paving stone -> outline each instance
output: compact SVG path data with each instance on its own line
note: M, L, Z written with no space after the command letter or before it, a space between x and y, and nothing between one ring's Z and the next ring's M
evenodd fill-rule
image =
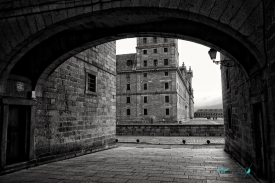
M154 182L152 183L163 182L171 182L206 183L249 182L255 182L251 176L243 177L243 175L234 173L240 168L237 164L224 153L223 148L218 149L214 146L210 146L206 150L202 145L197 148L192 148L188 147L182 148L177 148L177 145L170 145L170 149L163 149L166 145L153 146L149 144L144 144L143 148L137 148L140 144L126 144L120 143L117 148L90 154L69 159L58 162L51 163L27 169L17 172L0 176L0 182L68 182L68 183L75 182L123 182L132 183L136 182L141 183ZM223 173L217 173L216 170L221 167L228 166L234 167L229 172ZM212 162L218 162L217 165ZM177 159L181 161L175 161Z

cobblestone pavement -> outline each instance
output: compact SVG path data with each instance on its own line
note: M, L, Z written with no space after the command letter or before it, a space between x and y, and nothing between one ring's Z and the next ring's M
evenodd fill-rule
M139 143L144 144L166 144L181 145L184 143L181 141L185 140L186 142L186 144L207 144L206 140L210 140L210 143L213 144L224 144L225 142L224 137L218 136L197 136L199 137L192 136L194 137L186 136L168 136L170 137L164 136L117 136L118 142L127 143L136 143L136 140L139 139Z
M43 165L0 176L0 183L27 182L38 182L44 183L48 182L55 183L100 182L137 183L169 183L173 182L192 183L235 183L246 182L244 183L256 182L252 176L238 173L241 167L232 160L228 156L223 150L223 145L163 145L145 144L123 143L118 143L116 148L111 149L87 155ZM222 167L230 169L224 173L219 173L215 170Z

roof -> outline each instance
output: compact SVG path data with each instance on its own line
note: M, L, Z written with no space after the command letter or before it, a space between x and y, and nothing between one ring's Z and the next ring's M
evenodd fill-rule
M116 55L116 62L122 62L128 60L130 60L135 61L136 59L136 53L132 53L130 54L126 54Z
M223 112L223 109L199 109L195 112Z

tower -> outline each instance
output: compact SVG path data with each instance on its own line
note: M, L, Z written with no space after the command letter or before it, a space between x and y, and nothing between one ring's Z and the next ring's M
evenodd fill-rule
M151 37L141 37L137 39L136 54L131 54L117 55L117 120L121 123L177 123L188 119L191 111L189 105L191 90L189 89L192 75L184 68L179 67L178 40L169 38Z

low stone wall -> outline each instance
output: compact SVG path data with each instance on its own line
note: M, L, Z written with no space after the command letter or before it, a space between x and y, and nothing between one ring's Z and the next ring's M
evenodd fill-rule
M142 135L151 136L149 135L156 136L224 136L224 125L172 125L148 125L142 124L144 125L117 125L116 128L116 135Z

